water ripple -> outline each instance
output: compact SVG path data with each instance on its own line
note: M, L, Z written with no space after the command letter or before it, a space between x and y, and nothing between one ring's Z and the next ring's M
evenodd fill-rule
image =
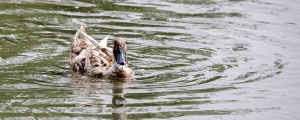
M277 99L290 95L273 89L273 85L278 86L281 82L280 76L286 72L284 79L293 79L286 68L297 63L295 58L299 43L294 40L298 38L299 23L289 18L294 18L293 12L289 13L289 4L282 4L276 0L269 3L254 1L232 0L206 0L202 1L188 0L155 0L95 1L73 0L62 1L58 0L48 0L44 1L32 0L10 1L0 1L0 52L0 88L2 92L0 112L1 119L131 119L149 119L153 118L164 119L222 119L256 118L256 114L280 113L289 108L284 103L296 102ZM67 66L72 38L80 25L84 25L88 33L98 41L108 34L112 35L107 44L112 47L114 38L123 37L127 39L129 48L128 57L131 68L135 71L134 79L127 81L114 81L106 79L98 79L85 76L71 76ZM291 68L296 71L298 67ZM281 29L287 31L282 33ZM283 91L287 90L279 87Z

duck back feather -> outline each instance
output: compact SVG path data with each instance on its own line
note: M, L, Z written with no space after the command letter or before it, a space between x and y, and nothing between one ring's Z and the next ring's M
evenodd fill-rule
M95 40L91 37L87 35L83 26L81 26L79 30L76 33L74 37L74 41L71 48L71 52L70 59L69 63L71 72L74 73L93 75L101 77L109 68L113 66L114 62L114 58L113 53L111 48L101 45ZM108 39L107 37L106 40Z
M121 69L120 67L119 69L120 65L116 64L115 59L114 53L112 48L107 47L107 40L109 36L109 35L106 37L99 43L94 39L88 35L87 35L83 26L81 26L79 30L75 33L74 40L71 47L70 60L69 59L70 70L72 74L84 74L93 76L98 77L117 77L126 78L130 77L132 73L131 69L127 67L127 63L126 65L121 65Z

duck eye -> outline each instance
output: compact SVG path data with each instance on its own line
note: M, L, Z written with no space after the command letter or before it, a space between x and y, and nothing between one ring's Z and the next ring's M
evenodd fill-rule
M95 67L99 67L99 65L97 64L95 65L93 66Z

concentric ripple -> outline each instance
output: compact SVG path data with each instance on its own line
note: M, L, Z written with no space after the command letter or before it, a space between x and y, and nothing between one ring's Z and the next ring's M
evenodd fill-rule
M300 111L292 106L299 99L297 83L299 63L299 16L295 15L299 9L299 2L291 0L285 2L266 0L259 1L235 0L126 0L118 1L106 0L102 1L70 0L63 1L57 0L40 1L36 0L21 0L15 1L5 0L0 2L0 70L0 84L1 94L0 119L152 119L259 119L288 119L297 118ZM115 37L122 37L127 39L129 48L128 57L130 65L135 74L133 79L126 81L120 81L104 79L98 79L85 76L71 76L68 69L69 54L73 36L80 25L84 25L88 33L97 40L101 40L109 33L112 37L108 40L111 47ZM289 110L289 116L285 116L285 110Z

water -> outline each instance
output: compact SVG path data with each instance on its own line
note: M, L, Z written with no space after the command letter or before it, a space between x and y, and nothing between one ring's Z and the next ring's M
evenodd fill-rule
M157 0L111 0L99 1L77 0L48 0L44 1L30 0L1 0L0 5L0 86L1 92L0 101L0 119L7 119L152 119L245 119L264 119L293 120L300 119L299 102L300 98L299 87L300 52L299 1L293 0L282 1L278 0ZM72 38L80 25L84 25L88 33L97 40L101 40L108 34L112 35L108 43L111 47L115 37L123 37L127 39L129 48L128 57L131 67L135 73L134 80L119 82L82 76L71 76L67 66Z

